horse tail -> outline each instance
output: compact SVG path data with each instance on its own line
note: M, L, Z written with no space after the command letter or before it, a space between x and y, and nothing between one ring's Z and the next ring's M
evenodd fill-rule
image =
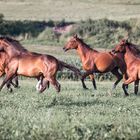
M62 61L58 61L59 63L59 70L62 71L64 67L65 68L66 68L74 72L75 74L76 75L80 77L81 79L82 75L82 74L80 70L74 66L73 66Z

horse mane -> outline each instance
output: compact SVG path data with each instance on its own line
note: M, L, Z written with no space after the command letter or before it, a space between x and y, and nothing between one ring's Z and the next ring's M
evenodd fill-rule
M128 41L127 46L132 53L136 56L140 57L140 46L133 44L129 42Z
M27 49L24 48L20 43L20 42L14 39L7 36L1 36L0 39L5 41L9 44L13 46L11 47L13 47L17 50L23 52L27 52Z
M77 39L78 41L87 48L91 50L97 51L95 50L94 49L90 47L91 46L87 44L82 40L84 39L78 38Z

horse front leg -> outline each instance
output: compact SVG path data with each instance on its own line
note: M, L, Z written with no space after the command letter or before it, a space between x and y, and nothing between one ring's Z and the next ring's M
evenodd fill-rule
M92 75L89 75L91 80L92 80L92 83L95 90L97 90L96 83L94 76L94 74L90 74Z
M94 71L88 71L83 74L81 79L83 88L86 89L88 89L85 84L84 81L86 77L94 73L92 72Z
M8 84L11 84L15 87L13 88L18 88L19 87L18 76L16 76L13 78L14 82L12 81Z
M134 79L136 78L130 77L126 80L125 80L122 86L123 89L126 96L128 96L129 95L126 88L126 85L128 85L136 80Z
M82 84L83 88L84 89L88 89L85 84L84 79L81 79Z
M1 91L5 84L9 81L9 84L15 75L15 73L7 73L5 78L2 83L0 87L0 91Z
M11 82L9 80L6 84L7 88L9 92L12 92L13 90L11 87Z

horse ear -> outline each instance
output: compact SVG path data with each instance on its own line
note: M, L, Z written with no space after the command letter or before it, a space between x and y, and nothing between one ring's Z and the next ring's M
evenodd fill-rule
M76 33L73 37L77 39L78 37Z

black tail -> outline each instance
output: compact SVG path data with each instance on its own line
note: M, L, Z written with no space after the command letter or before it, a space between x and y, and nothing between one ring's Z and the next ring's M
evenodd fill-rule
M59 70L62 70L64 68L70 69L72 71L78 76L81 78L82 75L79 69L73 66L66 63L62 61L59 61Z

